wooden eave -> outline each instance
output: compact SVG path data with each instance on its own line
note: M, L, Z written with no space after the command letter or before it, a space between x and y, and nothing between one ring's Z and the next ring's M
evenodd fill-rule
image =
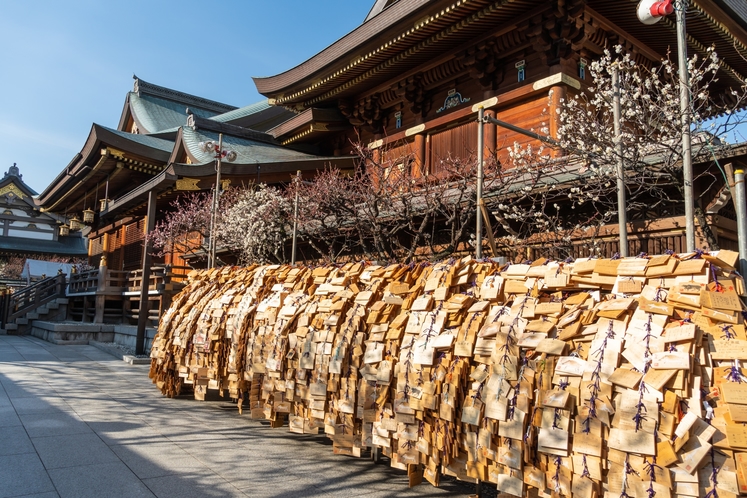
M533 6L535 15L550 8L549 3L537 8L532 0L503 0L499 1L477 0L458 1L434 3L413 25L412 19L401 19L390 31L361 45L357 51L368 52L348 62L344 60L329 64L320 75L298 81L295 85L285 88L280 92L265 94L274 98L277 105L300 108L313 106L332 98L339 98L354 92L360 93L362 85L369 87L388 79L394 79L405 70L428 62L452 48L478 36L485 31L508 22L524 14ZM396 8L396 4L380 15L388 14ZM370 22L378 20L378 16Z
M335 109L329 109L311 108L303 111L297 115L272 129L268 130L268 133L277 139L283 145L293 142L299 138L309 135L315 132L320 133L331 131L338 131L349 127L347 120Z
M171 163L156 176L109 202L106 210L99 212L102 220L110 220L117 216L140 216L146 212L148 193L152 190L156 190L159 206L163 207L185 191L179 190L178 180L185 179L197 180L197 188L192 190L208 190L213 187L216 173L215 164L211 163L196 165L177 163ZM308 177L312 177L314 172L323 168L330 158L274 163L240 164L223 162L221 166L221 176L223 180L229 180L238 185L255 182L258 178L262 183L273 184L281 184L288 183L297 171L306 172ZM337 167L342 170L354 168L355 157L341 157L335 159Z
M427 0L401 0L393 6L372 19L358 27L316 55L295 67L277 75L268 77L253 77L254 81L259 93L268 96L286 93L298 82L304 81L319 72L328 73L329 66L338 62L344 57L349 56L352 51L359 50L360 46L384 32L388 31L397 23L405 19L409 21L414 14L431 2Z
M722 83L728 87L744 81L747 70L747 32L742 25L730 17L711 0L691 0L688 11L686 26L688 45L688 56L696 52L703 58L709 46L713 45L722 62L722 68L731 81ZM643 25L637 18L635 10L638 0L629 0L613 2L606 0L588 0L587 11L597 15L610 31L616 30L636 39L640 45L664 58L671 52L672 59L676 61L676 22L674 16L665 17L655 25L649 26Z
M387 85L393 79L401 79L403 74L437 65L436 60L457 52L461 44L474 44L476 39L492 36L496 32L514 29L529 15L534 16L551 7L552 1L538 5L537 0L507 0L495 2L477 0L451 3L458 6L448 12L436 10L446 4L427 2L429 16L423 17L426 9L416 6L417 2L402 0L304 63L282 74L268 78L254 78L258 91L274 99L275 104L297 109L307 108L352 95L360 96ZM715 44L729 81L722 81L720 86L724 88L738 84L747 72L747 33L741 24L727 16L712 0L694 0L689 9L696 14L688 18L688 41L691 53L696 51L703 55L710 44ZM645 26L638 21L634 11L638 0L611 2L607 0L588 0L584 21L591 16L593 24L618 34L649 60L656 61L666 56L671 47L676 45L674 18L666 18L655 26ZM411 14L417 10L422 15L413 27L412 18L397 19L404 11ZM369 29L368 24L376 21L387 29L381 35ZM351 54L361 52L367 54L351 58Z
M167 161L167 164L183 163L183 158L187 155L186 149L183 142L183 132L182 128L179 128L175 140L175 145Z
M221 162L221 178L232 180L236 183L250 183L256 181L259 173L259 178L262 183L273 184L289 183L292 174L298 171L311 173L323 169L329 158L316 159L275 163L241 164ZM204 178L209 179L211 189L216 173L214 162L200 165L175 164L170 167L179 178ZM354 168L355 157L340 157L335 159L336 165L340 170Z
M151 190L155 190L160 197L165 192L170 193L178 177L174 172L174 165L171 164L166 167L157 175L133 189L112 200L107 204L107 208L99 213L102 220L110 219L115 215L134 215L139 208L143 208L147 203L148 194Z
M154 173L161 168L170 155L166 152L152 148L117 135L94 123L83 148L77 156L38 197L40 206L49 211L60 211L65 200L65 208L71 210L79 206L68 204L77 198L83 199L93 186L105 179L107 175L116 169L116 162L123 162L126 167L141 169L141 173Z
M132 116L132 112L130 106L130 94L128 91L123 108L117 128L117 130L122 131L128 132L131 130L124 129L127 123Z

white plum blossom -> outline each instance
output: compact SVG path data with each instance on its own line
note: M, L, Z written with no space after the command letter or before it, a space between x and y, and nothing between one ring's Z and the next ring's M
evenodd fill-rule
M223 212L216 229L219 244L236 252L243 263L261 263L283 261L282 252L285 240L289 237L287 221L291 205L278 189L260 184L252 188L246 189L239 194L234 203Z

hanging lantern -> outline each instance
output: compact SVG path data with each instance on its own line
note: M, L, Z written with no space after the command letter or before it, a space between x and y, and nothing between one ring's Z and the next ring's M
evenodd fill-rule
M62 236L68 236L70 231L70 227L65 223L59 227L59 235Z
M89 224L93 223L94 219L95 213L92 209L88 208L83 211L83 222L87 224Z
M82 228L82 224L80 219L75 216L70 220L70 230L75 231L79 230Z
M100 211L103 211L107 209L108 205L109 199L100 199L101 207L100 206Z

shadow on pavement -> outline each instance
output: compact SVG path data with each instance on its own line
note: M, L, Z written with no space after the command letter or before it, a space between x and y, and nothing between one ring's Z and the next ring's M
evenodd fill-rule
M233 405L225 402L200 402L190 399L164 399L147 377L148 366L131 366L90 346L57 346L26 337L0 336L0 439L0 497L31 495L45 497L211 497L244 496L258 497L357 496L384 497L435 496L464 496L474 492L474 485L445 477L439 489L426 483L411 489L405 472L365 459L333 455L327 437L291 434L287 428L271 429L266 424L238 414Z

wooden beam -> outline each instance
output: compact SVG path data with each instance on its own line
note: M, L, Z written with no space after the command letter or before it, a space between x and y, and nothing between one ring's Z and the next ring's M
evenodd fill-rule
M148 194L148 205L146 221L146 239L144 243L141 289L139 304L138 319L136 341L136 355L142 355L145 351L145 333L148 317L148 302L150 271L151 264L150 243L147 238L147 234L153 231L155 227L156 206L157 200L157 194L155 190L150 190Z

